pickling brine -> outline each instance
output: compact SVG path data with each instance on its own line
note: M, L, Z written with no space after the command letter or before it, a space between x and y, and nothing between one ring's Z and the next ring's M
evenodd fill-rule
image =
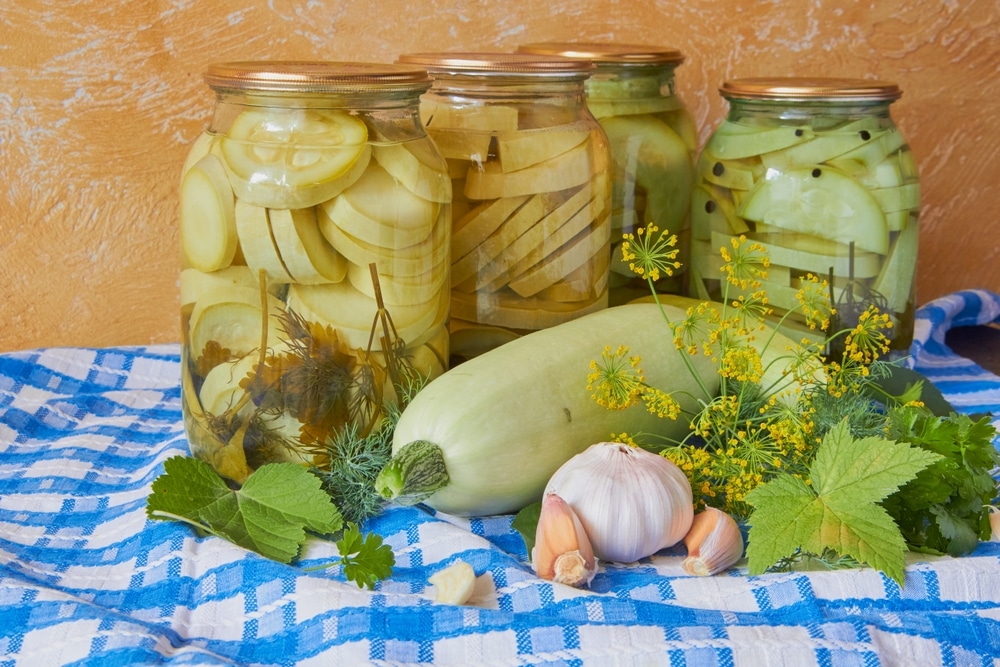
M453 187L453 228L451 242L451 352L454 360L468 359L528 332L552 326L607 306L611 187L608 146L603 132L584 104L582 83L593 67L588 63L513 54L448 54L406 54L399 61L426 67L435 83L421 101L421 116L429 134L447 161Z
M645 278L637 276L623 259L622 246L626 234L636 235L651 225L661 234L676 235L677 263L672 275L661 275L653 286L660 293L684 293L688 261L690 200L698 142L697 128L687 108L675 89L675 70L685 60L678 50L662 47L609 43L548 42L521 45L518 52L553 55L592 61L597 68L584 84L588 107L606 133L611 148L613 183L611 227L611 269L609 281L609 301L613 306L648 295L650 288Z
M218 95L213 121L192 146L183 169L180 190L183 413L192 452L235 481L243 481L252 470L269 461L292 461L315 466L328 457L327 444L347 431L361 436L377 428L417 384L444 372L448 360L449 264L451 183L446 164L420 126L417 100L430 83L424 70L387 65L260 62L210 66L205 79Z
M714 132L699 157L691 206L693 295L719 300L725 283L719 249L742 235L760 244L770 258L767 278L761 286L777 316L791 312L789 321L805 324L798 294L809 274L827 280L835 312L832 330L854 327L863 313L873 307L890 316L893 326L887 333L895 354L906 353L912 340L920 190L916 160L889 112L889 104L902 94L894 84L857 80L827 79L745 79L726 83L720 90L730 103L729 115ZM729 298L738 297L742 290L730 285Z

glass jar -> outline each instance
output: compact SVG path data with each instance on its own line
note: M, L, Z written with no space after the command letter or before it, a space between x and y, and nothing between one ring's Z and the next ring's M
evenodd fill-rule
M692 198L691 295L721 300L723 285L719 247L730 244L731 237L743 235L763 245L771 261L764 287L777 316L794 310L788 319L807 333L796 296L807 274L828 280L836 314L830 328L834 331L856 325L859 315L872 304L891 316L894 325L888 332L894 353L906 353L912 340L920 190L916 164L911 150L890 115L890 104L902 95L896 83L848 79L757 78L728 81L719 90L731 105L727 116L708 141L699 158ZM730 299L740 291L729 285Z
M636 234L651 222L660 233L676 234L679 265L670 276L662 275L654 284L659 293L684 293L688 261L690 197L698 145L697 128L691 115L675 89L675 70L685 59L677 49L653 46L605 43L549 42L528 44L518 47L519 52L556 55L593 61L597 71L584 83L588 107L606 131L612 152L613 180L611 243L610 305L618 305L649 294L648 283L633 272L622 258L621 245L625 234Z
M206 131L194 142L184 165L180 188L182 384L184 422L193 453L239 483L256 467L276 460L315 465L325 459L327 443L349 428L361 436L381 426L387 405L398 404L409 383L443 373L448 359L448 262L451 186L446 164L426 134L419 119L419 97L432 83L424 69L360 63L239 62L210 65L204 79L216 95L214 114Z
M608 281L611 180L608 143L600 126L587 109L582 85L594 68L592 64L568 59L510 54L456 53L426 53L401 56L400 62L427 68L435 82L421 100L421 115L428 132L447 161L454 191L451 272L451 349L453 362L470 358L526 333L555 325L608 306Z

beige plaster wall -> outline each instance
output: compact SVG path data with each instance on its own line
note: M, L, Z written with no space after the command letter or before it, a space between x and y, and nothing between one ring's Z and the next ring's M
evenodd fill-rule
M199 76L211 61L264 58L393 61L400 53L427 50L511 50L521 42L580 39L662 44L680 49L689 59L677 72L680 91L698 121L703 142L726 112L716 87L726 78L761 75L834 75L896 80L906 93L892 111L919 160L924 191L918 289L920 302L968 286L1000 290L1000 130L1000 4L992 0L901 0L884 2L845 0L685 0L483 1L273 0L267 3L244 0L19 0L0 7L0 351L58 345L102 346L178 340L176 192L185 151L209 118L213 99Z

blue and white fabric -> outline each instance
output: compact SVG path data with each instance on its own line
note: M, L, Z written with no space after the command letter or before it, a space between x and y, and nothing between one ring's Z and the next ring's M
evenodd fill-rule
M536 579L509 516L466 520L414 508L392 507L364 527L382 534L398 560L392 577L370 592L347 582L337 567L310 573L305 569L334 560L336 547L321 538L312 539L296 564L275 563L215 537L200 537L184 524L146 520L145 500L167 457L189 453L181 422L178 345L106 349L46 349L0 354L0 667L60 665L611 665L734 665L843 666L994 665L1000 663L1000 543L982 543L973 555L956 559L912 555L903 588L872 569L784 573L750 577L743 568L711 578L687 577L680 568L684 548L666 551L635 564L602 566L590 590L578 590ZM967 290L935 301L918 311L913 361L961 411L1000 414L1000 379L946 348L944 334L950 328L1000 321L1000 295ZM479 577L470 606L436 605L427 577L458 559L469 562Z

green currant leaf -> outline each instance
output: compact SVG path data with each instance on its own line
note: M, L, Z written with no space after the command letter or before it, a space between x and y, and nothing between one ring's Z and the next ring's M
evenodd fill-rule
M799 550L817 554L830 549L881 570L901 584L903 579L906 544L895 521L878 503L941 457L930 452L879 438L854 439L845 420L830 430L819 447L810 471L810 484L789 475L781 475L751 491L745 499L755 508L749 520L751 525L747 553L750 574L759 574L780 560L790 557Z
M751 524L747 548L748 566L751 574L759 574L778 561L791 557L805 543L810 540L822 521L822 509L816 501L816 494L801 479L783 473L768 482L758 486L746 498L755 508L749 520Z
M846 507L866 502L877 502L882 500L940 457L932 453L880 438L870 437L856 440L851 436L849 426L846 420L837 424L826 436L817 451L815 461L810 470L812 485L818 495L825 498L828 505Z
M164 462L164 474L156 478L152 484L152 492L147 501L147 515L154 519L159 518L154 512L164 512L184 517L197 522L202 509L220 501L232 492L222 478L208 465L202 461L191 457L173 456Z
M274 560L288 563L296 556L308 530L320 534L328 534L339 530L343 524L340 513L320 487L320 480L300 466L290 463L275 463L262 466L252 473L240 489L231 490L207 463L188 457L173 457L164 463L165 473L154 481L151 494L147 501L147 513L152 518L175 518L162 513L179 516L237 544Z

